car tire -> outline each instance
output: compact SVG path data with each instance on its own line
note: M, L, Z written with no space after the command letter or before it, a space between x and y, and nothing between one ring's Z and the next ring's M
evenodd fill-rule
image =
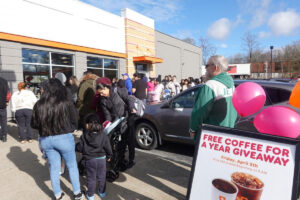
M136 133L136 140L137 146L141 148L141 149L150 150L151 150L157 147L158 142L157 137L157 133L154 127L148 123L142 122L137 125L135 133Z

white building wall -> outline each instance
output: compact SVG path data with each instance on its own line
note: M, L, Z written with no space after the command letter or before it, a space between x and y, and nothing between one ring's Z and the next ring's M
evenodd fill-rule
M123 8L121 12L121 16L130 20L132 20L141 24L149 27L154 29L154 20L139 13L135 11L128 8Z
M76 0L0 0L0 32L26 36L41 39L70 44L116 52L121 53L125 53L125 36L124 19L121 17Z

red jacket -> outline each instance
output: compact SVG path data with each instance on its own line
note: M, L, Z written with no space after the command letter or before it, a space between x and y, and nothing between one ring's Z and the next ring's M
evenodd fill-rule
M6 97L6 102L10 102L9 101L11 97L11 95L10 91L8 91Z

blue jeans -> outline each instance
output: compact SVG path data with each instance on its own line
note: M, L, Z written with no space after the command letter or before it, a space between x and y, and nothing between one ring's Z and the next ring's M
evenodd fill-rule
M42 150L45 152L49 162L49 166L51 183L55 197L59 197L61 193L60 182L61 155L64 159L69 172L70 180L72 184L74 195L80 193L80 188L79 175L76 158L74 138L71 132L67 134L55 135L56 136L41 137L39 139Z

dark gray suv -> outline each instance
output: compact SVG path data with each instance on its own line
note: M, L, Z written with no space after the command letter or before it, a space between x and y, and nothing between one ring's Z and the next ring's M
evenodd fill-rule
M193 140L189 136L189 122L195 99L198 89L203 85L198 85L194 87L184 91L176 96L167 101L153 105L147 105L144 116L136 121L136 139L137 145L141 148L150 150L160 145L165 141L171 141L181 143L193 144ZM265 81L243 80L235 80L236 87L243 82L250 81L260 84L264 89L267 96L264 108L273 105L287 105L290 95L295 83L287 83L275 81ZM257 113L247 117L237 119L236 128L240 129L253 131L257 132L253 124L253 120ZM298 113L300 113L300 109L296 109Z

